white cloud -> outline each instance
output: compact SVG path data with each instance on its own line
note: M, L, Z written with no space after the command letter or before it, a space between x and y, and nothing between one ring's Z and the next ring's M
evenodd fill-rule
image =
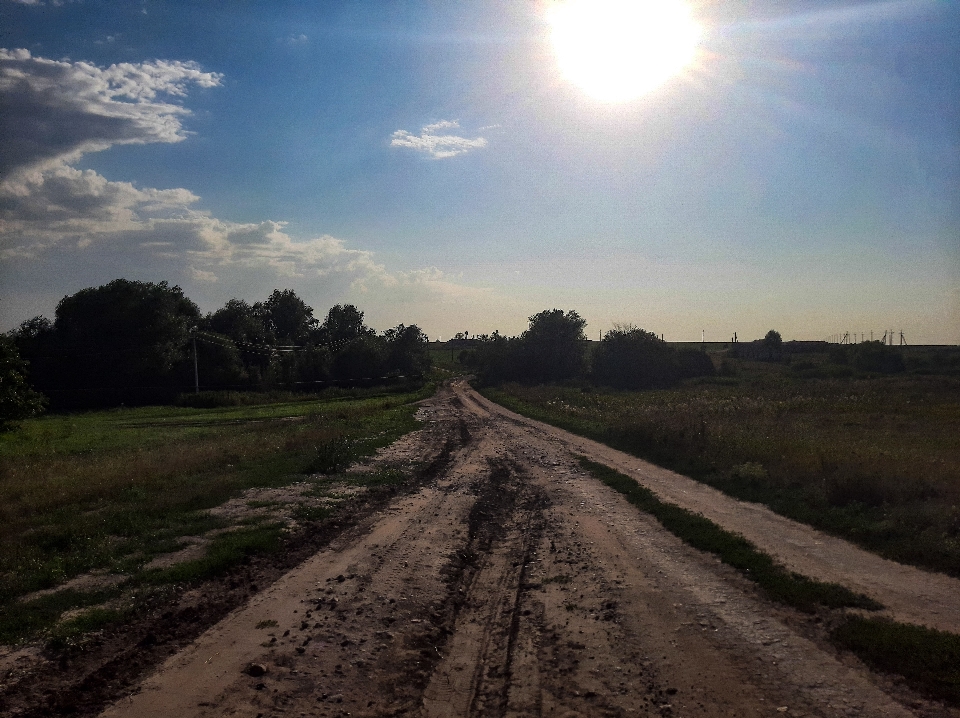
M115 144L140 144L156 142L179 142L187 136L180 119L190 112L179 105L159 100L159 96L184 97L190 84L208 88L218 86L222 77L219 73L205 72L196 63L160 60L141 63L120 63L104 68L85 62L59 61L34 56L26 49L0 49L0 103L4 108L0 121L0 177L9 176L13 171L73 162L84 153L103 150Z
M152 272L175 273L202 292L245 291L268 284L343 293L352 290L386 306L466 297L477 292L435 268L392 273L369 251L350 247L344 240L327 235L302 239L288 235L284 221L240 223L218 218L197 207L201 198L186 188L157 189L109 179L92 170L80 170L71 164L84 154L119 144L183 141L187 134L181 123L188 109L158 98L184 97L191 86L216 87L222 76L202 71L195 63L158 60L139 64L124 63L102 68L83 62L55 61L32 56L27 50L0 50L0 188L0 276L31 267L30 272L50 273L50 292L58 294L57 277L66 271L76 284L80 277L97 277L102 266L133 276ZM449 156L485 144L483 139L470 140L435 133L457 128L457 123L444 121L424 128L424 135L433 137L432 155ZM11 293L10 274L4 280L7 295Z
M198 269L190 265L187 269L188 276L195 281L205 283L214 283L218 281L217 275L212 272Z
M444 130L461 129L457 121L442 120L422 127L420 135L415 135L405 130L397 130L391 137L391 146L408 148L423 152L437 159L453 157L473 150L482 148L487 145L487 140L483 137L467 138L452 134L437 134Z

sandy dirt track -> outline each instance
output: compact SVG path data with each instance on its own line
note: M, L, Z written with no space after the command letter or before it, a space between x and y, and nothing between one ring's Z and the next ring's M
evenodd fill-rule
M636 477L666 499L692 508L740 532L796 570L858 588L891 607L896 617L946 628L958 622L958 582L886 562L843 543L618 452L512 414L480 397L463 383L453 383L423 405L429 427L406 437L389 450L403 456L446 457L443 469L418 491L392 501L252 598L159 667L133 694L108 707L103 717L308 716L894 716L959 714L918 698L829 648L815 620L769 604L748 581L717 561L686 546L607 487L582 472L573 455L581 453Z

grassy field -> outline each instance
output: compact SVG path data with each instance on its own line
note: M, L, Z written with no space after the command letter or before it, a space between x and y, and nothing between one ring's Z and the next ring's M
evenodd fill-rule
M124 575L126 582L158 585L223 571L250 553L277 548L281 525L253 521L238 527L205 511L252 487L276 487L304 481L303 471L318 469L334 446L341 465L345 450L351 458L369 454L416 427L414 401L432 394L432 384L416 392L392 393L370 390L298 398L292 401L201 409L185 407L148 407L45 417L24 422L20 430L0 435L0 641L13 641L50 626L65 610L98 605L123 591L121 587L61 591L23 601L24 595L58 586L76 576L92 571ZM184 547L184 538L212 532L216 534L202 561L168 572L143 570L153 557Z
M884 556L960 576L960 378L931 375L868 376L827 379L802 378L785 365L728 360L727 376L695 380L670 391L616 392L587 388L509 385L484 391L492 399L526 415L566 428L698 479L739 498L764 503L780 513L850 539Z

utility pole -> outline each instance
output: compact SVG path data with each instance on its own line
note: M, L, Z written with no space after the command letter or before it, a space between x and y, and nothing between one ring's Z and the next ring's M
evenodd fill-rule
M193 358L195 381L195 394L199 394L199 384L198 363L196 337L196 326L191 329L192 346L193 350Z

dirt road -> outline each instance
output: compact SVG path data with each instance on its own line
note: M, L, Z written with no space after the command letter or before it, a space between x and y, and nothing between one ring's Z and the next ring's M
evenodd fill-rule
M399 457L444 457L444 469L416 493L397 498L250 600L165 663L130 696L107 708L103 717L193 716L623 716L875 716L956 715L915 697L828 647L815 621L769 604L749 582L727 567L685 545L616 494L580 470L573 453L585 454L640 478L667 499L689 505L740 531L796 569L858 588L891 607L899 617L939 626L956 623L960 583L890 564L762 510L734 502L631 457L510 414L482 399L462 383L445 388L422 408L429 429L408 436L389 450Z

